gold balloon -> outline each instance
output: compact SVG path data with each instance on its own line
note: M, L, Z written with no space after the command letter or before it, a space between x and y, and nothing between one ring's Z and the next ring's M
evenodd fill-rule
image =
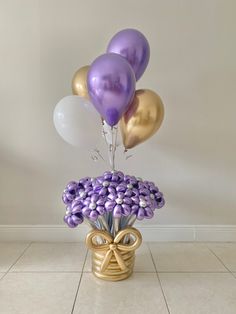
M150 90L146 89L142 89L136 91L134 99L127 112L123 116L120 122L121 133L122 135L124 147L128 149L132 148L150 138L160 127L164 117L164 106L159 96L154 92Z
M74 95L76 95L89 99L89 97L87 87L87 76L89 68L89 66L85 66L81 68L74 74L74 76L72 80L72 90Z

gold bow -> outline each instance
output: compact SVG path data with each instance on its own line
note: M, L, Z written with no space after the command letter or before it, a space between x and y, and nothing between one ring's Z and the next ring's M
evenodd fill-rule
M86 244L88 248L96 252L99 251L107 251L101 266L101 270L103 273L106 269L113 255L113 253L122 271L123 270L127 270L127 267L120 251L124 251L126 252L130 251L135 250L141 245L142 239L141 233L136 229L132 227L129 227L119 231L114 239L111 234L106 231L97 229L93 230L89 232L86 238ZM120 243L121 241L126 235L133 235L135 239L133 243L127 244ZM96 237L99 237L103 239L105 243L103 244L97 244L92 240Z

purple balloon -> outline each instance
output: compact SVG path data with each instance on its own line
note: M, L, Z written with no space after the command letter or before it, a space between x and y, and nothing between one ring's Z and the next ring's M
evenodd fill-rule
M74 224L76 224L77 225L82 223L84 221L81 219L82 218L75 215L72 215L71 217L74 222Z
M82 212L85 217L89 216L89 215L91 211L86 205L82 210Z
M97 206L96 208L97 212L101 215L104 215L106 211L105 210L103 206Z
M71 201L67 198L65 194L63 194L62 199L64 203L65 205L66 203L66 205L71 203Z
M126 186L125 185L121 185L121 184L117 186L116 191L119 192L125 192L126 190Z
M93 202L97 202L99 198L98 194L94 194L94 192L91 196L91 201Z
M80 205L73 207L72 212L71 210L72 214L81 213L82 211L82 206L78 206Z
M97 220L98 216L98 214L96 210L92 210L89 215L90 220L94 221Z
M108 212L112 211L114 208L116 204L114 201L110 200L109 200L105 203L105 207Z
M120 218L122 215L122 209L121 205L117 205L114 207L113 216L116 218Z
M116 125L122 116L127 110L129 105L133 99L135 91L135 75L129 63L122 57L114 53L107 54L104 54L98 57L91 65L88 73L87 80L88 91L92 102L96 109L110 126Z
M145 217L149 219L151 219L154 215L154 213L152 209L148 207L146 207L145 210Z
M107 193L107 189L103 187L99 192L100 197L101 196L105 196Z
M132 190L128 190L125 192L125 196L130 197L134 194L133 193Z
M113 194L117 192L116 191L115 188L112 187L108 187L108 188L109 193Z
M131 214L136 214L138 211L139 210L139 206L137 205L133 205L131 210Z
M99 200L95 203L99 206L103 206L105 204L106 200L105 196L104 198L97 199Z
M126 216L130 215L131 211L131 210L130 206L126 204L123 204L121 205L123 210L123 215Z
M137 215L137 219L139 220L143 220L145 216L145 212L143 208L139 208Z
M116 53L126 58L132 67L134 71L137 82L144 72L148 64L150 56L150 49L149 44L147 40L143 34L137 30L133 29L126 29L121 31L114 35L114 36L109 43L107 50L107 52L112 53Z
M67 222L67 223L70 228L74 228L78 225L76 224L75 223L71 217L69 217L66 222Z
M123 200L125 204L131 205L132 203L132 202L131 198L127 197L126 196Z

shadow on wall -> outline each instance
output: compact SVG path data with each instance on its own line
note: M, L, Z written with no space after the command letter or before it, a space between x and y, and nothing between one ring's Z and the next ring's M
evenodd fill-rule
M165 208L160 213L160 221L164 220L169 223L186 223L209 224L213 223L220 224L234 223L235 219L235 206L236 202L234 189L235 185L235 174L232 170L232 167L219 161L219 167L217 164L217 160L215 161L202 155L197 155L190 150L187 154L183 149L177 147L159 143L158 150L149 144L149 153L146 158L147 167L145 172L145 176L152 180L156 180L157 185L159 185L158 178L160 178L160 188L164 193L166 201L167 200Z

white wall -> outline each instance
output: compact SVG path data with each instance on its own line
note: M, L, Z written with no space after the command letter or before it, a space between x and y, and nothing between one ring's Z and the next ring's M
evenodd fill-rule
M70 86L71 78L75 70L83 65L88 64L98 55L104 52L107 44L112 35L120 29L131 27L141 30L148 38L151 48L151 61L138 86L155 90L161 95L165 104L166 114L163 126L155 137L133 151L134 157L125 162L120 160L120 169L147 179L154 180L165 194L167 206L157 214L153 223L168 224L236 224L236 195L235 190L236 168L235 164L236 154L236 42L235 38L236 24L236 1L224 0L179 1L151 0L140 1L134 0L119 1L109 0L49 0L45 1L25 0L1 1L0 16L0 167L0 224L61 224L64 210L61 200L61 193L67 181L87 175L99 175L104 169L104 164L90 161L89 154L69 146L60 139L53 127L52 114L55 105L62 97L71 93Z

